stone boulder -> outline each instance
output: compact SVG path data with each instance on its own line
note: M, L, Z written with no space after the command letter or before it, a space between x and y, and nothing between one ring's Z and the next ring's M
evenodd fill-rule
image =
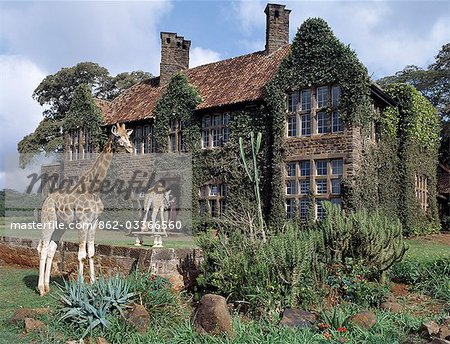
M404 311L404 307L400 304L396 302L388 301L387 301L380 304L380 309L392 312L393 313L400 313Z
M43 330L46 328L46 324L39 320L37 320L30 318L25 318L24 321L25 332L29 333L30 332L38 332Z
M422 338L428 338L439 335L440 327L436 322L432 321L427 321L429 322L422 323L420 327L419 328L419 332Z
M137 304L133 309L127 316L127 320L134 326L139 333L145 333L147 330L148 326L150 322L150 316L149 314L143 305Z
M281 321L280 320L280 325L286 326L290 328L302 328L313 327L317 320L317 316L315 314L305 311L301 309L293 309L287 308L289 309L284 310Z
M349 318L349 322L351 325L360 327L367 330L371 329L376 323L377 321L376 315L373 312L369 311L364 311L357 313L352 316Z
M206 334L216 335L226 333L231 333L232 329L231 318L225 298L219 295L207 294L201 298L194 315L194 326L197 333L201 334L208 333Z

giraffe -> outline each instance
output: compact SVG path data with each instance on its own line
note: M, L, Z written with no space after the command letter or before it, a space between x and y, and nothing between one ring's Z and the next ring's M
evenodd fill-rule
M171 204L170 197L171 190L166 191L162 183L163 182L158 181L146 194L144 201L144 213L143 218L141 222L142 226L141 230L145 231L148 230L147 221L148 213L151 206L153 205L152 214L152 228L151 232L154 233L155 229L154 224L156 223L156 219L158 212L160 212L161 220L161 226L164 219L164 212L165 208ZM166 237L167 237L165 227L161 227ZM143 239L139 238L141 244Z
M40 258L38 288L40 295L43 296L50 290L49 286L52 263L57 247L57 243L61 238L65 230L55 225L59 222L64 223L76 223L79 236L79 249L78 253L79 271L79 278L83 278L83 261L87 256L89 263L89 274L91 283L95 281L94 264L93 258L95 251L94 245L95 233L98 223L98 218L103 210L103 204L99 195L100 187L106 176L115 152L123 149L128 153L133 153L133 148L129 138L133 130L126 130L125 124L117 124L112 127L110 136L103 150L90 169L81 176L76 186L69 190L60 189L49 194L43 202L41 219L42 229L41 238L37 248Z

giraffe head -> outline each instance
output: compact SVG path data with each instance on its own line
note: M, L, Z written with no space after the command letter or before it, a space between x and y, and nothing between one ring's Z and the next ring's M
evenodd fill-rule
M124 123L122 124L117 123L116 125L113 125L111 131L114 136L114 140L116 147L114 148L120 148L118 149L124 148L128 153L132 153L133 151L133 147L130 141L130 136L133 131L134 130L127 130Z

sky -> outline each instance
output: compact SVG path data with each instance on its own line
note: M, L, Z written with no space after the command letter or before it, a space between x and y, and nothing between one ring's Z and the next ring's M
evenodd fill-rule
M160 31L176 32L192 42L190 56L191 67L264 49L265 39L265 18L264 9L267 1L188 1L72 2L0 1L0 176L0 189L4 187L5 157L16 152L17 142L34 129L42 118L43 108L31 98L33 91L46 75L52 74L64 67L72 66L83 61L93 61L107 68L112 75L125 71L144 70L158 76L160 56ZM427 68L442 45L450 41L450 1L333 1L278 1L292 11L290 17L290 37L291 41L302 22L309 17L321 17L327 21L338 38L353 48L366 66L373 79L392 74L412 64Z

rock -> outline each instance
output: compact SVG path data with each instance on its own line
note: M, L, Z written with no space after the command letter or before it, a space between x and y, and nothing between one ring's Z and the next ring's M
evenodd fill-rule
M143 305L137 304L133 309L128 315L127 319L136 329L139 333L145 333L150 322L150 318L149 314Z
M15 312L15 314L11 317L10 321L12 324L16 324L21 321L24 321L26 317L27 318L35 318L41 315L46 314L49 312L49 308L22 308Z
M108 344L108 343L105 338L101 337L98 337L96 340L96 344Z
M421 337L426 338L430 338L430 337L438 335L440 329L438 324L437 324L433 321L429 321L425 323L420 324L419 331Z
M435 322L434 321L430 321L425 323L424 324L423 322L419 328L419 332L422 337L425 338L429 338L431 337L439 334L440 329L439 325Z
M450 324L446 324L444 321L444 324L441 326L438 334L439 338L446 339L446 340L450 340Z
M387 301L380 304L380 309L392 312L393 313L400 313L404 311L404 307L400 304L396 302L393 302Z
M232 329L231 318L225 298L221 296L212 294L206 294L201 299L197 307L194 317L194 324L196 332L201 334L206 333L213 335L216 335L224 333L230 333Z
M39 320L37 320L30 318L25 318L24 321L25 330L27 333L32 332L40 331L46 328L46 324Z
M185 287L184 285L183 276L177 273L175 273L168 277L169 281L171 284L171 290L174 292L181 292L184 288Z
M317 318L315 314L305 311L301 309L286 309L283 313L282 318L280 322L280 325L286 326L290 328L305 328L313 326L317 320Z
M357 313L350 317L349 322L350 324L366 329L370 329L375 325L377 321L376 316L373 312L369 311L364 311Z
M393 283L390 290L394 297L403 297L408 295L409 289L407 285L406 284L398 283Z

